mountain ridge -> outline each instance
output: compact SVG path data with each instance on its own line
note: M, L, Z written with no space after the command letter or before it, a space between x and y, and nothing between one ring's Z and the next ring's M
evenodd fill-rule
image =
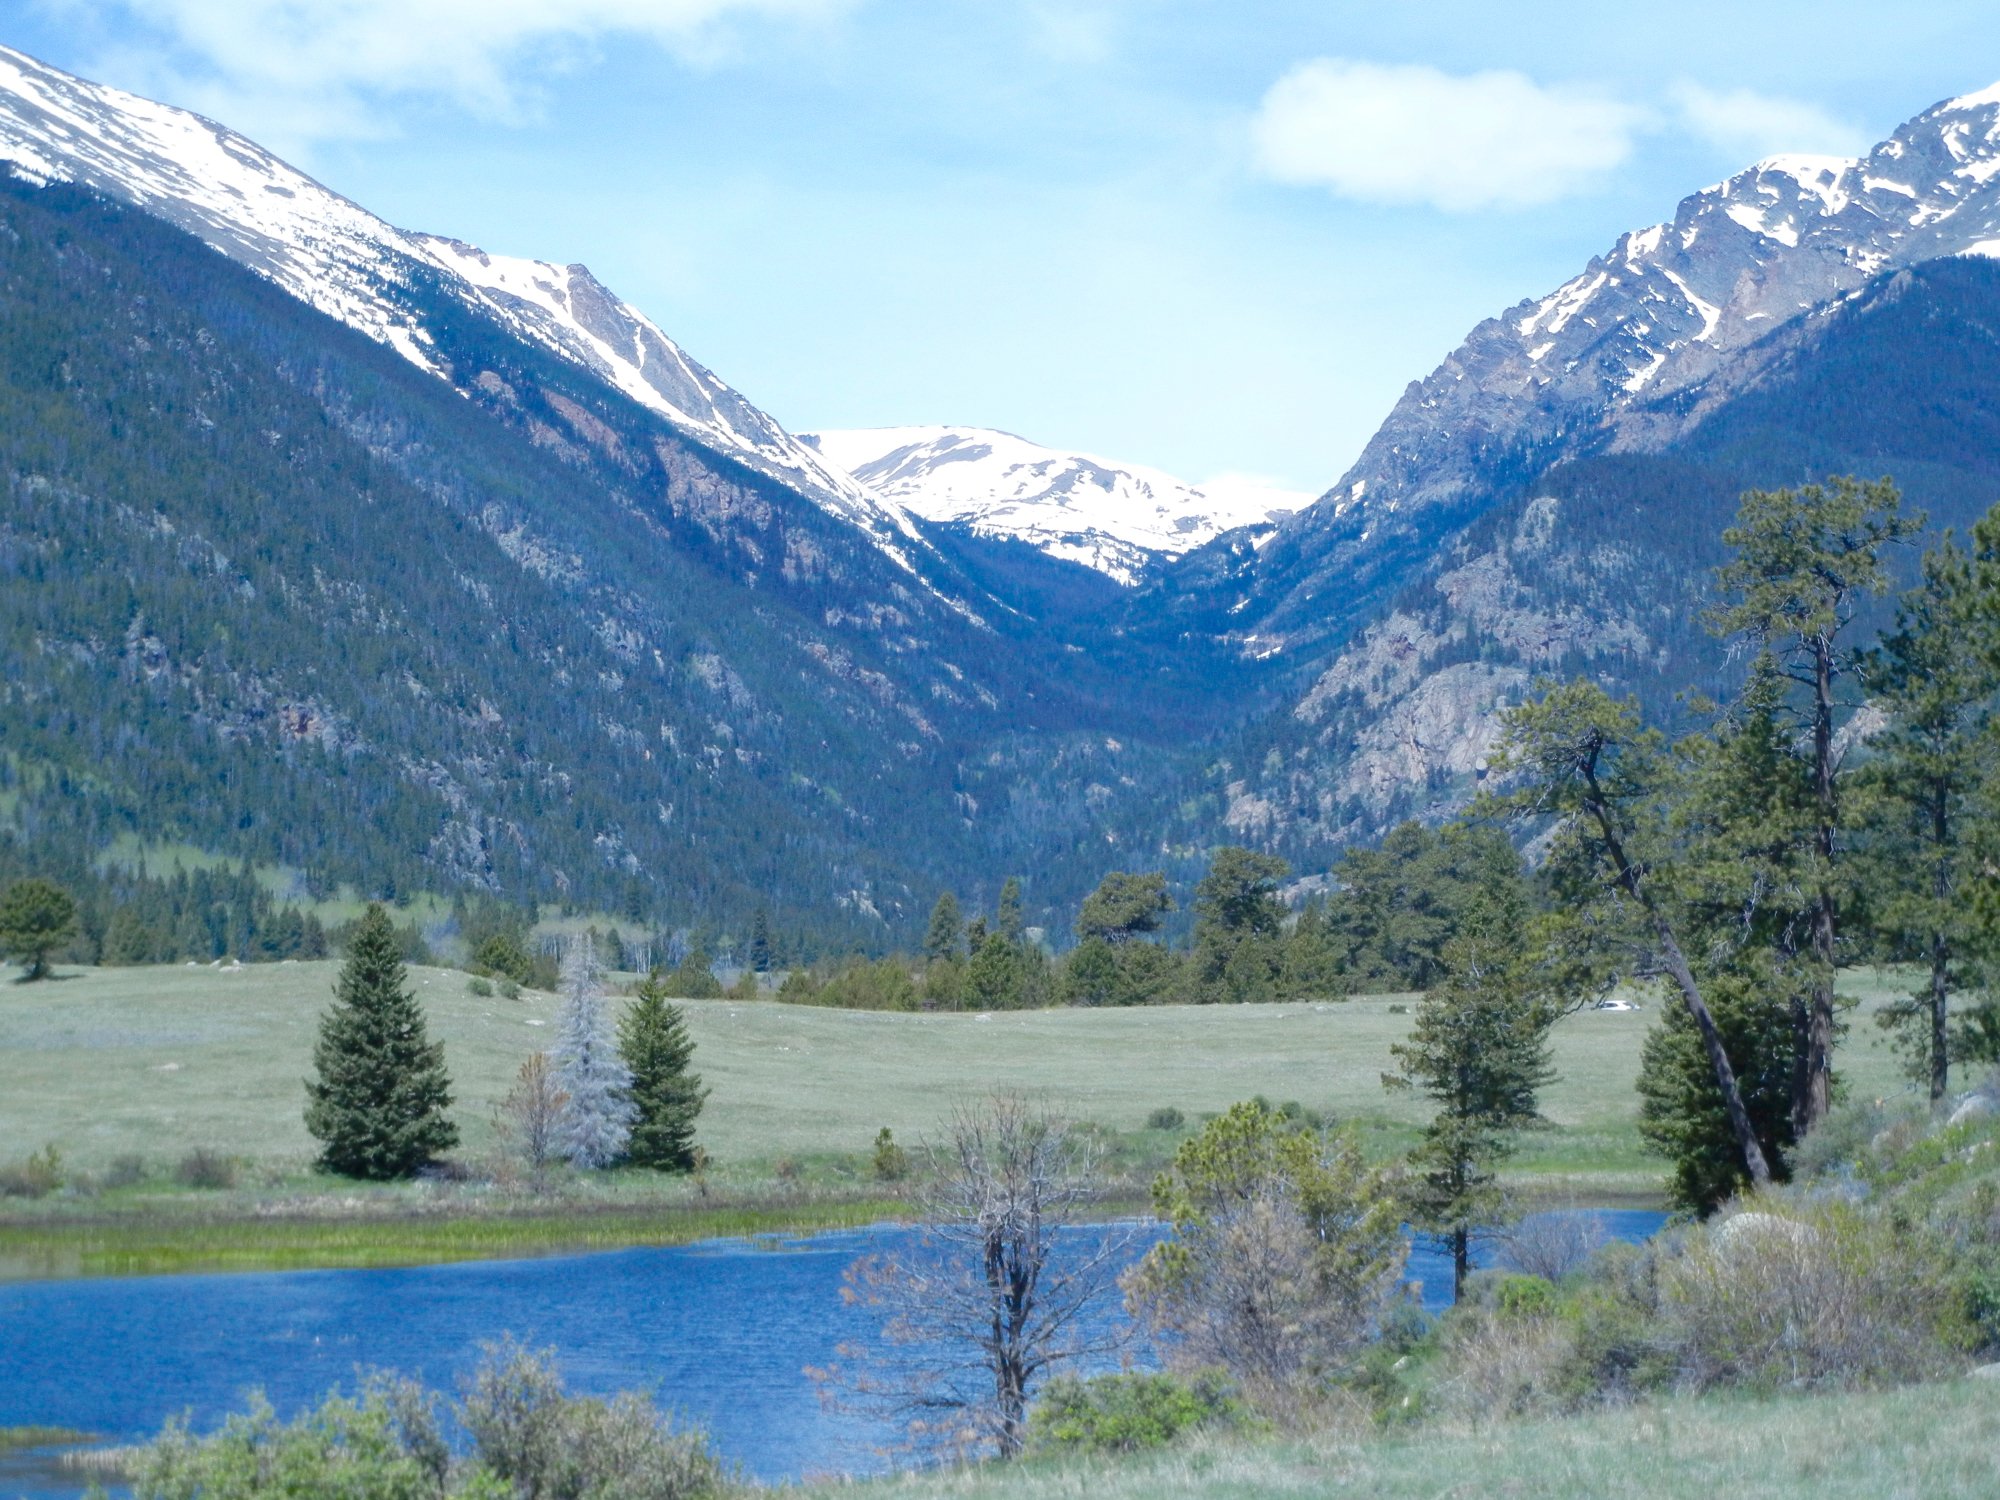
M1285 511L1286 492L1237 486L1226 494L1204 489L1157 469L1079 451L1054 449L997 429L952 425L823 430L799 434L803 440L887 501L930 522L964 527L978 536L1019 539L1052 556L1090 567L1123 584L1131 584L1162 559L1176 557L1224 533L1247 527L1263 531Z
M1629 232L1561 286L1483 321L1428 375L1411 383L1355 462L1313 505L1280 523L1278 538L1241 580L1249 604L1238 628L1259 649L1296 645L1327 634L1320 616L1337 608L1354 578L1373 579L1398 533L1410 539L1417 564L1435 539L1465 521L1492 489L1589 444L1619 412L1691 386L1771 330L1869 282L1884 271L1959 254L2000 255L2000 85L1931 105L1859 158L1776 155L1682 199L1671 219Z

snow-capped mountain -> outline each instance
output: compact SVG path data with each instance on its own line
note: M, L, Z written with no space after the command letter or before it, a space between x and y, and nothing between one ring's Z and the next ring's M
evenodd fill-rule
M1268 524L1307 501L1308 496L1248 483L1219 484L1199 489L1156 469L1045 447L1001 431L963 426L917 426L804 433L802 439L885 499L928 521L964 525L978 535L1023 540L1046 553L1089 566L1124 584L1134 584L1152 561L1185 553L1229 530Z
M901 561L913 531L907 518L806 446L683 351L649 319L605 289L585 267L494 255L447 237L401 231L318 183L252 141L195 114L76 77L0 46L0 159L34 181L73 181L164 219L272 280L297 298L394 349L414 364L449 381L453 376L425 322L421 290L434 287L526 340L587 370L690 437L782 482L867 531Z
M1887 270L1960 254L2000 255L2000 85L1928 108L1863 157L1776 156L1683 200L1671 220L1629 233L1562 286L1483 323L1428 377L1411 385L1350 470L1311 508L1293 518L1283 532L1302 543L1291 577L1275 583L1272 619L1280 636L1308 625L1331 587L1391 535L1424 525L1413 514L1435 505L1478 504L1500 475L1545 463L1640 405L1653 404L1709 376L1728 355Z

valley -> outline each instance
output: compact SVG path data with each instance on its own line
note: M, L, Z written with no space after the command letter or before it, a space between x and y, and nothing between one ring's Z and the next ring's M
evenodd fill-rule
M1987 1494L2000 1301L2000 85L1943 99L1852 155L1766 154L1466 333L1316 496L1232 472L1198 480L981 425L981 412L867 412L844 390L828 423L794 432L581 262L482 249L451 224L394 224L231 126L0 47L0 1223L0 1456L0 1486L65 1500L100 1472L144 1500L339 1493L367 1500L707 1500L756 1491L932 1494L1682 1493ZM1531 78L1301 59L1250 115L1175 114L1208 163L1180 175L1356 197L1353 180L1272 133L1305 105L1320 134L1371 87L1531 103L1597 151L1633 152L1700 108L1831 126L1679 81L1653 107ZM1154 287L1147 317L1210 358L1125 431L1199 426L1245 391L1310 423ZM918 327L940 391L995 310L960 285L942 307L842 333L840 379ZM1191 247L1140 214L1093 295L1109 307ZM826 234L820 200L740 181L725 196L789 249ZM1082 329L1023 349L1023 383L1137 359ZM702 15L666 43L681 81L752 65ZM917 167L947 216L985 168L946 132ZM700 311L695 241L658 233L659 278ZM477 125L522 141L553 125L500 90ZM724 160L744 125L717 118L672 151ZM1464 204L1363 194L1379 225ZM224 1419L236 1380L265 1369L279 1400ZM895 287L923 255L884 239L866 272ZM1539 181L1510 210L1521 233L1561 194ZM603 219L553 213L550 224L587 250ZM813 295L846 298L830 239ZM197 1429L153 1398L186 1389Z

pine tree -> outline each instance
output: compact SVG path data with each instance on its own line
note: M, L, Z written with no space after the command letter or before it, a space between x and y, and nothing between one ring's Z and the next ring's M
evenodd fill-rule
M1643 727L1635 701L1614 702L1597 684L1582 678L1543 686L1541 696L1506 713L1492 769L1515 788L1489 805L1518 819L1556 824L1544 865L1544 879L1556 894L1561 916L1542 937L1546 947L1563 952L1574 967L1612 975L1636 939L1651 941L1699 1036L1738 1151L1753 1185L1768 1185L1773 1175L1738 1083L1733 1064L1677 931L1678 911L1652 878L1663 860L1661 784L1667 778L1660 734Z
M769 973L773 966L772 940L768 913L760 907L754 917L750 951L750 969L757 974Z
M924 945L924 954L927 960L933 963L957 958L961 953L964 934L962 917L955 895L948 890L939 896L933 908Z
M573 1165L588 1169L602 1168L621 1158L626 1149L634 1113L631 1095L632 1076L615 1044L606 1007L602 975L593 945L587 935L573 941L565 955L561 980L563 999L557 1019L557 1039L551 1051L555 1085L567 1097L559 1139L562 1153Z
M663 1171L688 1171L694 1166L694 1125L708 1093L691 1066L695 1046L680 1009L669 1002L661 975L657 970L638 989L634 1004L619 1023L620 1052L631 1074L630 1095L635 1111L627 1153L633 1163Z
M428 1041L423 1013L409 987L398 939L385 908L372 903L353 931L348 954L337 981L335 1003L324 1013L314 1055L317 1078L307 1081L306 1127L323 1145L318 1165L324 1170L356 1178L383 1180L407 1177L458 1141L458 1131L446 1114L451 1098L441 1044Z
M1009 876L1003 883L998 900L995 928L1001 938L1011 944L1018 944L1024 940L1025 928L1022 900L1022 886L1018 877Z
M1722 536L1738 556L1717 573L1717 586L1735 600L1714 612L1709 623L1718 634L1742 636L1775 656L1800 692L1798 719L1812 773L1816 820L1807 843L1815 862L1811 941L1815 967L1802 1045L1798 1115L1804 1129L1820 1123L1832 1104L1832 1053L1837 1022L1834 988L1838 949L1838 870L1846 821L1841 802L1842 759L1835 746L1841 683L1856 670L1856 655L1841 640L1861 599L1884 592L1890 582L1881 552L1920 531L1924 518L1900 513L1900 496L1891 482L1835 477L1826 484L1743 494L1737 523Z
M1455 1295L1462 1291L1469 1268L1470 1235L1498 1209L1494 1169L1512 1152L1517 1131L1540 1122L1536 1096L1553 1077L1546 1040L1553 1013L1529 990L1522 936L1524 913L1494 911L1477 920L1472 930L1445 947L1445 978L1418 1004L1409 1041L1392 1048L1404 1071L1386 1084L1418 1087L1440 1107L1410 1161L1415 1170L1411 1196L1412 1220L1446 1238L1453 1251Z
M1864 662L1864 676L1873 701L1887 714L1888 726L1870 739L1871 761L1863 770L1864 785L1875 797L1872 924L1900 955L1920 959L1927 968L1922 990L1879 1013L1879 1022L1900 1033L1915 1071L1936 1103L1949 1091L1951 995L1965 986L1965 962L1980 925L1965 890L1977 884L1974 836L1978 800L1994 778L1993 696L2000 682L1988 642L1980 641L1981 616L1995 573L1996 529L1990 519L1980 522L1976 562L1949 540L1925 557L1921 584L1902 598L1896 627Z
M23 982L43 979L48 973L47 957L77 934L79 913L73 896L49 879L34 877L14 882L0 898L0 952L24 962Z
M1665 1007L1644 1041L1638 1089L1641 1100L1639 1131L1649 1148L1670 1161L1669 1200L1674 1208L1705 1216L1748 1185L1746 1168L1695 1025L1683 1007ZM1784 985L1770 963L1756 964L1754 957L1735 972L1704 975L1703 988L1718 1032L1733 1061L1742 1100L1777 1177L1786 1176L1785 1157L1793 1143L1792 1076L1796 1031L1793 985Z

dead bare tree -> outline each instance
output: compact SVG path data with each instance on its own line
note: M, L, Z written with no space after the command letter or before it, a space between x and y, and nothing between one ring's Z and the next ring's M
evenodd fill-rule
M1024 1442L1028 1401L1041 1378L1061 1363L1113 1353L1126 1337L1122 1321L1113 1317L1119 1272L1130 1259L1134 1231L1115 1227L1068 1232L1088 1197L1094 1160L1084 1141L1053 1116L1015 1096L997 1096L953 1114L944 1141L927 1146L921 1241L909 1249L862 1260L849 1269L844 1296L884 1314L885 1352L843 1347L843 1358L857 1363L817 1375L861 1404L901 1422L914 1445L943 1455L1015 1457Z
M569 1100L567 1095L556 1083L554 1069L546 1052L536 1051L520 1066L514 1086L499 1104L497 1124L504 1139L528 1169L531 1185L537 1193L545 1186L549 1167L560 1155L560 1138Z

